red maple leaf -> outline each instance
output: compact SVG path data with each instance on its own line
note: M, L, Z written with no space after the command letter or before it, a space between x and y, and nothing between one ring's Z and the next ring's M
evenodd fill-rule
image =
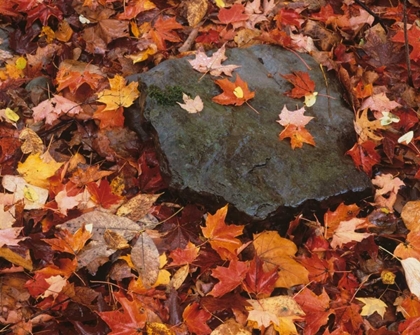
M242 80L239 75L237 75L234 83L226 79L221 79L214 81L223 91L223 93L219 95L212 98L213 101L219 104L224 105L234 105L239 106L251 99L255 97L255 92L252 92L249 90L247 82Z
M330 299L328 295L324 288L319 296L309 289L305 287L304 289L297 294L294 298L306 314L305 319L306 320L304 334L316 334L322 326L327 323L330 315L335 313L330 307Z
M106 105L100 105L94 113L93 115L93 119L101 120L100 121L99 129L100 127L100 129L116 127L123 127L124 125L124 121L125 119L123 114L124 110L125 109L121 106L115 110L109 110L103 111L106 107Z
M200 248L195 246L190 240L187 245L184 249L178 248L170 252L169 257L173 260L171 264L171 266L190 264L196 259L199 253Z
M373 166L379 163L381 159L379 154L375 150L376 145L374 141L369 140L360 144L356 142L351 149L346 152L346 154L351 156L355 164L358 169L362 169L366 174L371 175Z
M277 14L274 19L276 20L278 29L282 29L285 26L294 26L298 28L300 28L302 23L304 22L299 13L298 13L293 9L291 9L281 8Z
M297 71L290 74L284 75L280 75L285 79L295 86L293 89L285 93L288 96L294 98L301 98L313 93L315 88L315 84L310 78L308 72Z
M136 16L142 12L152 9L156 7L153 2L152 2L148 0L131 0L126 3L124 7L124 12L118 15L119 20L130 20L135 18Z
M230 262L228 267L218 266L213 270L211 275L219 280L219 281L208 294L218 297L222 296L227 293L233 291L236 287L240 285L248 271L248 264L245 262L241 262L234 259L230 261Z
M140 334L142 328L144 328L147 318L147 309L140 302L133 298L133 300L129 300L124 294L120 292L116 292L114 295L122 307L122 310L109 311L103 312L98 312L99 316L108 324L112 331L110 334L127 335Z
M246 14L244 14L245 7L241 4L234 4L231 8L227 9L225 8L221 8L219 12L218 17L221 23L226 24L238 22L247 20L250 16Z
M36 6L30 9L27 13L27 19L26 28L28 28L32 25L35 20L39 19L43 26L47 26L49 17L53 16L59 21L63 21L63 14L61 10L56 6L55 1L49 0L45 0L47 1L37 2Z
M420 58L420 29L416 25L412 25L410 29L407 32L408 38L408 42L413 48L409 56L411 60L416 61ZM405 43L404 31L402 29L398 31L396 35L391 38L391 41Z
M193 304L188 305L185 309L183 313L183 319L187 326L190 333L194 333L198 335L207 335L211 333L211 329L209 327L206 322L211 318L211 314L205 310L199 310L199 304L195 302L191 303Z
M263 267L264 261L257 256L250 262L250 268L246 275L243 285L246 291L255 295L258 299L263 298L269 297L274 289L277 280L279 276L278 271L276 267L268 271L264 271Z
M160 15L155 23L153 28L149 32L150 37L152 38L156 45L159 50L167 50L166 41L177 42L181 41L180 37L175 32L171 30L181 29L184 27L176 21L175 16L165 20Z
M104 208L109 208L113 205L119 202L122 198L120 196L113 194L109 183L106 179L102 179L99 186L94 182L89 183L86 185L89 192L93 200Z

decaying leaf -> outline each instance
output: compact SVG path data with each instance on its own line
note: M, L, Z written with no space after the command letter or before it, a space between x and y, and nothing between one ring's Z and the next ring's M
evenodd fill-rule
M9 175L5 175L2 179L2 185L8 192L13 192L14 202L24 199L25 208L26 210L42 208L45 204L48 198L48 191L47 189L32 185L26 182L23 177Z
M382 174L376 176L372 181L373 185L377 186L375 193L374 201L376 206L382 207L387 209L393 213L393 207L397 199L397 194L400 188L405 185L403 181L399 178L395 177L391 174Z
M104 238L104 234L106 230L111 230L121 236L128 241L132 240L139 231L140 230L138 224L127 218L114 215L98 211L93 211L84 214L74 219L68 221L61 225L60 228L65 229L73 233L85 224L92 224L92 234L91 241L78 253L78 269L86 266L90 273L95 274L99 266L103 264L109 260L109 256L115 252L115 249L110 249Z
M360 140L358 141L362 142L369 141L367 140L379 141L383 138L375 132L385 128L384 127L379 120L370 120L368 117L368 108L360 110L357 114L354 123L355 131L359 136Z
M41 138L30 128L24 128L19 135L19 139L24 142L21 147L22 152L25 154L30 154L28 153L35 154L39 153L41 154L45 151L45 147Z
M131 253L131 259L135 267L138 272L143 284L146 288L151 286L157 281L159 272L159 253L156 246L153 241L148 235L147 233L142 233L138 238L135 244L132 248Z

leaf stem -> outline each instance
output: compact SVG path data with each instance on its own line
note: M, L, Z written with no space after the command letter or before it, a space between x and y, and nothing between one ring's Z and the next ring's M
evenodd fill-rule
M249 107L257 114L260 114L257 110L246 101L245 102L248 106Z

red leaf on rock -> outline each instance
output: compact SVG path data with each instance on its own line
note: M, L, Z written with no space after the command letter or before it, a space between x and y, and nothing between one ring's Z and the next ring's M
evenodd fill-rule
M242 80L239 75L237 75L234 83L226 79L221 79L214 81L223 91L223 93L219 95L212 98L213 101L219 104L224 105L233 105L240 106L248 100L254 98L256 92L252 92L249 90L247 82Z
M275 288L275 284L279 276L277 267L269 271L264 271L263 266L263 261L256 255L250 263L250 267L248 272L243 283L245 290L255 295L258 299L263 298L269 297L274 289Z
M355 164L358 169L362 169L366 174L371 175L373 166L380 162L380 156L375 149L376 145L374 141L369 140L360 144L355 142L354 146L345 153L351 156Z
M290 74L284 75L280 75L285 79L295 86L292 90L285 93L288 96L294 98L301 98L314 92L315 87L315 83L310 78L308 72L297 71Z
M209 327L206 322L210 319L211 315L210 313L204 310L199 310L199 303L194 302L187 306L184 311L182 316L187 326L189 331L198 335L207 335L211 333L211 329Z
M306 143L314 146L316 145L314 140L312 136L306 128L293 125L294 124L289 124L279 135L279 139L282 140L286 138L290 138L290 141L292 149L299 148L301 148L305 142Z
M124 120L125 120L123 112L124 112L124 109L121 105L118 109L114 110L104 110L106 107L106 105L100 105L93 115L93 119L101 120L100 121L99 127L100 129L116 127L121 127L121 129L124 125Z
M231 8L227 9L225 8L221 8L219 12L218 17L221 23L226 24L232 23L240 21L244 21L248 19L250 15L244 14L245 8L242 4L234 4Z
M233 291L236 287L240 285L244 278L248 270L248 264L245 262L241 262L237 260L231 260L228 267L218 266L212 272L212 276L220 280L219 281L208 294L218 297L222 296L227 293Z

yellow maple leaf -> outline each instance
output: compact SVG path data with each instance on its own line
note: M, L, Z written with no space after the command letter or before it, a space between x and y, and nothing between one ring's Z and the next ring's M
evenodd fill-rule
M57 170L61 167L63 163L59 163L53 160L46 161L41 157L40 153L36 153L28 156L24 163L19 162L17 170L23 177L27 183L40 187L44 188L48 188L49 184L48 179L49 178L54 175Z
M110 89L106 89L100 92L99 92L97 101L104 103L107 107L102 111L115 110L122 106L124 107L128 107L132 105L135 99L137 99L139 95L138 82L132 82L126 85L126 80L121 75L116 75L115 77L109 80L110 85Z
M361 314L363 316L369 316L376 312L383 318L386 311L387 305L386 303L379 299L375 298L355 298L365 304L362 309Z

